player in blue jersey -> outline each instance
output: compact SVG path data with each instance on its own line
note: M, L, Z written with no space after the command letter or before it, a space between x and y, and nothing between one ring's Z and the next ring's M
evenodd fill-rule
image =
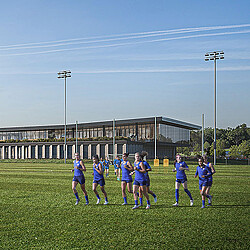
M109 175L109 168L110 162L108 157L107 156L104 162L105 168L105 172L107 178Z
M150 202L148 194L146 190L146 179L145 175L146 171L145 165L143 163L143 155L141 155L137 152L135 155L135 161L134 165L135 175L133 186L133 191L135 203L135 205L132 209L136 209L140 207L138 204L138 189L141 189L141 191L146 198L147 202L146 210L150 208Z
M204 163L210 170L212 174L210 177L209 175L208 180L208 186L206 190L206 195L208 195L209 196L208 201L209 204L207 205L210 206L212 205L212 196L210 194L210 190L213 183L213 177L212 175L215 173L217 172L215 170L213 164L208 162L207 156L205 156L203 157Z
M100 158L100 162L102 166L102 170L104 173L105 167L104 165L105 165L104 162L103 158L101 156Z
M103 175L102 166L100 162L99 163L99 159L98 155L94 155L93 158L93 173L94 177L93 182L93 190L96 195L97 199L97 203L95 204L99 204L101 199L96 189L99 183L102 192L103 192L105 198L105 202L104 205L107 205L108 203L107 194L104 188L105 184L105 181Z
M173 169L173 172L176 172L175 192L176 202L173 206L179 206L179 188L182 183L185 192L186 192L190 199L190 206L193 206L193 199L191 194L187 187L187 178L185 172L185 171L189 171L189 169L187 165L184 161L181 160L181 157L178 153L176 156L175 169Z
M151 194L154 198L155 204L157 201L157 197L154 192L150 190L150 180L148 172L151 171L152 171L152 169L148 162L145 159L143 162L144 166L145 164L146 171L145 175L146 179L146 187L147 193ZM144 155L144 159L143 157L144 160L148 155L148 153L144 151L140 154ZM140 195L140 192L139 193Z
M78 193L76 189L77 184L79 183L84 194L85 195L86 205L90 204L89 203L87 192L85 189L85 178L83 172L87 171L86 170L86 169L85 165L84 165L82 160L80 160L79 153L75 153L75 160L73 161L74 167L74 169L72 169L72 172L74 172L74 176L72 182L72 187L73 193L74 193L76 198L76 202L75 205L79 205L78 204L80 200Z
M198 161L199 165L197 167L195 175L195 179L198 175L199 179L199 185L200 193L202 197L202 208L205 208L205 199L206 197L210 199L210 196L206 194L206 190L208 186L208 179L212 174L212 173L208 167L204 164L203 158L199 158Z
M118 181L120 181L120 177L121 167L121 161L118 155L114 161L114 163L115 173Z
M133 193L132 188L132 182L133 180L131 175L130 174L134 169L131 164L129 160L128 162L128 157L129 153L124 153L122 159L123 157L123 160L121 164L122 175L121 184L122 192L122 196L124 200L124 203L121 205L127 205L127 201L126 188L126 186L129 193Z

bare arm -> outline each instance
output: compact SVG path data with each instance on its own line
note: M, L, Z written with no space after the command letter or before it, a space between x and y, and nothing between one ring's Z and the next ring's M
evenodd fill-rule
M80 161L80 165L83 167L79 170L86 172L86 168L83 162L84 161Z
M97 166L96 170L99 174L103 174L102 167L100 163L98 163L98 168Z
M124 166L127 170L132 171L133 171L133 168L130 162L128 160L127 166Z

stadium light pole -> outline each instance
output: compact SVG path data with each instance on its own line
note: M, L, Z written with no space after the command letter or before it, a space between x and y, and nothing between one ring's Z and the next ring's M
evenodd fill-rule
M112 158L113 162L115 158L115 119L113 119L113 160Z
M204 156L204 114L202 114L202 156Z
M67 144L66 139L66 79L69 77L71 77L71 71L69 70L66 70L58 72L58 78L61 79L59 78L64 78L64 92L65 96L64 109L64 118L65 122L64 129L64 151L65 165L66 163L66 159L67 151L66 142Z
M216 51L212 52L209 52L205 54L205 61L208 61L213 60L214 62L214 165L216 165L216 61L220 59L224 59L224 52L222 51Z
M76 148L75 153L78 153L78 121L76 121Z

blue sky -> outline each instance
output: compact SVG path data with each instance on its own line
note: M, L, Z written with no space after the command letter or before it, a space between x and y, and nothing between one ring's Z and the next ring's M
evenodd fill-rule
M64 124L64 89L63 80L57 79L57 72L69 68L72 72L72 78L68 79L67 94L68 106L67 119L68 123L83 122L142 117L160 115L201 125L201 113L205 114L206 126L213 126L213 62L204 62L204 54L209 51L224 50L225 60L218 61L218 116L217 123L220 128L232 127L244 123L250 124L250 14L250 1L151 1L143 0L81 1L16 0L2 2L0 12L0 127L53 124Z

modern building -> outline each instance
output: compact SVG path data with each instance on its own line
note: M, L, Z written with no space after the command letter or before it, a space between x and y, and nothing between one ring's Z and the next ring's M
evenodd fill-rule
M66 150L67 158L73 158L75 152L79 152L81 158L91 158L93 154L97 154L102 157L104 157L109 154L113 154L114 147L114 154L121 154L124 152L134 153L138 151L144 150L149 153L149 158L154 158L155 142L155 125L156 123L157 147L157 157L161 159L165 157L173 158L176 152L176 147L184 147L189 146L190 140L190 130L201 130L200 126L164 117L150 117L148 118L143 118L120 120L115 120L115 144L113 147L113 121L96 122L86 123L78 123L76 135L76 124L71 124L67 125L67 148ZM64 159L64 125L50 125L48 126L40 126L18 127L0 128L0 159L36 159L45 158ZM75 138L77 138L77 147Z

